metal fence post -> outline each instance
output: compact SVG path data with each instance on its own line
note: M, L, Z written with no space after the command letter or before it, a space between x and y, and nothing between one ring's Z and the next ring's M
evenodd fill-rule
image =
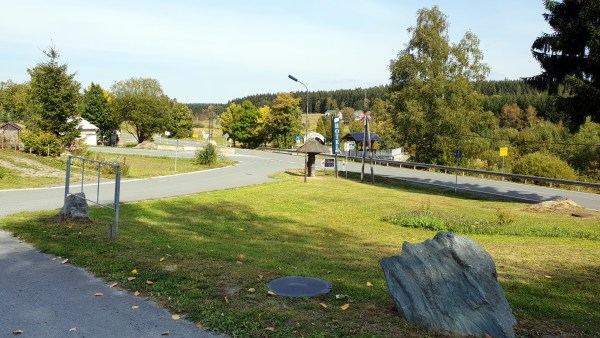
M116 168L115 187L114 203L115 213L115 218L114 223L110 226L109 231L109 238L112 240L116 240L118 237L119 210L120 188L120 168L117 164Z
M70 154L67 159L66 172L65 188L64 199L63 208L65 208L67 201L67 197L69 192L70 186L70 178L71 160L72 156ZM61 214L61 221L64 221L66 217L66 210L62 210L64 211Z

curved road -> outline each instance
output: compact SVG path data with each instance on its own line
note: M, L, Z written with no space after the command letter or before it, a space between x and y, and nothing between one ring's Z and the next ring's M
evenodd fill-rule
M28 245L20 242L5 231L0 231L0 331L0 337L9 336L16 330L23 330L28 337L61 337L65 336L92 337L156 337L169 330L170 336L185 337L201 336L212 337L211 333L195 328L194 324L184 320L172 321L170 313L149 301L143 300L117 288L112 288L83 270L60 262L47 255L39 253ZM239 162L236 166L212 170L146 179L124 180L121 184L121 201L133 201L189 194L220 189L226 189L274 181L269 175L291 168L303 168L304 157L256 151L236 149L236 153L227 156ZM459 176L457 188L533 201L542 201L560 198L569 198L590 209L600 209L600 195L575 192ZM12 190L0 190L0 218L16 212L54 209L62 207L64 187ZM375 174L423 184L430 184L454 188L455 176L414 170L375 166ZM95 149L104 151L174 156L173 151L154 151L116 148ZM111 183L101 184L99 201L111 201L115 186ZM96 198L96 187L87 185L83 187L88 198ZM347 163L348 170L356 171L360 169L360 163ZM178 152L179 157L193 157L193 152ZM97 292L103 293L103 297L94 297ZM132 310L132 305L139 305L140 309ZM72 192L79 187L73 187Z

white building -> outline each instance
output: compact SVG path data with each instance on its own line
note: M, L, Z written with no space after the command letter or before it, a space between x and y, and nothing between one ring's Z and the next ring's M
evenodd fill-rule
M80 137L79 139L83 140L85 144L90 145L97 145L97 132L99 128L94 125L88 121L82 118L81 119L79 124L80 132Z

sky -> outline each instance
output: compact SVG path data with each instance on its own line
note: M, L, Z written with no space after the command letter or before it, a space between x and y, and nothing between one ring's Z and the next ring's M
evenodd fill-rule
M76 73L75 78L85 88L94 82L107 89L116 82L136 77L157 78L168 96L184 103L225 103L233 99L260 93L274 93L306 90L303 86L290 80L289 73L302 81L310 91L361 88L389 84L389 64L406 45L409 39L408 28L415 26L417 9L438 6L447 17L451 42L457 42L469 30L479 38L485 62L492 68L488 78L493 80L514 79L540 74L541 69L530 53L532 42L543 33L552 32L542 15L545 11L542 0L364 0L212 0L108 0L98 1L76 0L0 0L0 81L26 82L30 79L26 70L47 59L42 52L53 44L60 54L59 62L67 64L69 73Z

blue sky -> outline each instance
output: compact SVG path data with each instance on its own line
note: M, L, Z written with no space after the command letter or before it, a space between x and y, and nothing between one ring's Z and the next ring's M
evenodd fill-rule
M420 1L398 0L347 1L329 0L276 1L272 0L237 1L149 0L140 1L26 0L0 0L0 81L24 82L30 80L26 70L45 60L42 51L53 43L61 55L60 61L68 64L69 70L85 88L93 81L108 89L114 82L135 77L151 77L159 80L166 94L183 102L224 103L231 99L253 94L304 90L302 86L288 79L287 75L292 74L305 83L311 91L366 87L385 84L389 81L388 64L405 45L409 37L406 30L416 23L416 10L437 5L448 17L450 38L456 43L468 29L479 37L486 62L491 68L490 79L513 79L538 74L541 70L530 54L531 43L543 32L552 32L542 16L545 11L542 0L426 0Z

